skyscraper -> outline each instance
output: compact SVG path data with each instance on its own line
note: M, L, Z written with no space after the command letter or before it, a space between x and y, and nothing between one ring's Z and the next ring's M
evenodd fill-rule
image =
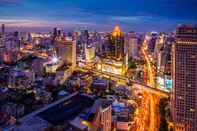
M173 117L175 128L176 131L197 131L197 26L184 25L180 25L177 27L176 34L176 40L174 45L173 46L173 52L172 56L173 64L172 69L173 67L173 86L172 105Z
M5 32L5 24L2 24L2 34L6 33Z
M55 41L55 45L57 54L57 56L61 58L63 62L64 62L72 66L72 68L75 68L76 66L76 40L74 40L70 37L67 37L63 40L59 40Z
M109 41L109 49L108 56L110 56L114 59L121 60L124 58L124 36L122 32L121 31L119 26L116 26L110 36Z
M121 31L119 26L116 26L112 32L113 33L107 34L105 52L101 57L100 61L97 64L97 69L103 71L101 72L106 72L121 75L125 75L127 71L128 67L128 51L126 50L125 43L124 33L122 32Z
M138 40L137 36L135 32L129 32L125 38L126 47L125 52L127 51L128 53L128 57L131 58L137 59L139 55Z

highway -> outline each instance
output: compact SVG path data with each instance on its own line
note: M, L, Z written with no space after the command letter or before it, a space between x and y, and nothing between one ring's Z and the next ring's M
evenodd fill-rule
M139 90L143 91L143 93L146 97L147 100L141 100L144 101L142 102L148 104L149 109L146 110L148 110L150 114L148 115L145 114L145 118L149 119L148 123L149 123L148 125L144 125L145 131L158 131L159 129L159 123L160 118L159 109L159 102L162 97L168 97L170 92L164 91L156 87L155 80L156 75L155 74L154 68L152 64L148 54L145 50L145 46L147 45L147 41L145 39L141 51L146 62L148 74L148 80L147 84L148 86L140 84L137 84L133 86L139 88ZM146 101L148 100L149 102L147 103ZM142 130L137 130L140 131ZM167 92L165 93L163 92ZM143 122L143 119L142 120Z
M155 94L159 94L163 96L169 96L169 91L165 90L162 90L158 88L155 88L144 83L132 80L125 76L123 76L115 74L104 72L96 70L83 67L83 68L78 67L76 70L86 71L86 72L88 71L98 75L98 76L102 76L106 77L107 76L109 78L113 79L117 79L117 81L120 80L121 82L125 84L130 83L139 87L140 88L144 88L144 90L148 90L147 91Z
M138 110L138 112L135 119L136 126L135 127L132 131L158 131L159 127L159 102L160 98L165 97L167 97L167 95L160 94L153 92L148 91L146 88L143 88L139 85L135 85L132 87L136 90L140 91L142 95L141 101L141 105L139 105Z
M104 76L104 77L108 76L108 78L112 78L121 79L121 81L124 81L126 85L129 81L130 82L132 83L132 87L136 88L141 91L143 92L144 98L142 101L142 105L139 108L139 112L136 117L136 128L131 131L158 131L159 127L159 106L158 107L160 98L169 96L169 92L167 91L161 90L158 88L152 87L149 85L135 81L132 81L128 78L127 77L113 74L99 71L91 69L83 68L77 68L80 70L84 71L88 71L98 75L99 76ZM151 78L153 78L152 76ZM150 78L150 75L149 76Z
M155 85L155 72L154 72L152 64L150 58L149 59L148 54L145 50L144 47L142 47L141 51L143 55L146 62L148 73L148 79L149 77L147 85L148 84L150 86L155 87L156 83ZM143 46L144 44L145 44L144 42Z

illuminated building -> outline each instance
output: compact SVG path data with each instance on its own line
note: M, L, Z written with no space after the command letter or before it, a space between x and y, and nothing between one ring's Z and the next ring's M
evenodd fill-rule
M124 61L117 61L110 59L102 59L99 63L98 61L97 68L99 70L100 70L104 72L116 74L121 75L125 75L126 71L126 68L124 63L122 62Z
M2 24L2 34L5 34L5 24Z
M57 28L54 28L53 31L53 41L54 43L57 36Z
M5 52L3 56L3 59L4 63L9 64L13 63L12 62L11 53L7 52Z
M89 46L87 48L86 46L85 52L86 56L85 54L86 58L86 62L90 62L94 60L95 56L95 47Z
M176 131L196 131L197 129L197 96L197 63L197 28L196 26L184 25L180 25L177 27L176 34L176 41L173 47L173 86L172 105L173 117L175 128Z
M101 36L98 32L94 32L91 38L92 43L95 48L95 52L98 53L102 52L102 48L101 50L102 46L102 41Z
M164 34L160 34L156 40L154 52L154 56L156 59L158 55L163 48L165 43L165 35Z
M15 63L18 59L19 53L14 51L10 51L12 50L8 51L4 51L3 54L3 62L7 64L11 64Z
M79 37L77 39L77 48L76 46L77 50L77 57L83 56L85 60L85 49L88 44L89 36L88 30L82 30L80 33Z
M157 86L162 89L168 90L172 90L172 81L171 77L167 76L168 75L164 75L162 76L158 76L157 79Z
M130 32L129 34L128 32L126 39L125 37L125 41L127 49L126 49L128 53L128 57L131 58L137 59L139 56L138 40L138 39L135 32Z
M29 42L33 42L31 41L33 40L31 34L29 32L27 36L27 41Z
M124 56L124 36L122 32L121 31L119 26L116 26L111 34L109 38L109 44L107 56L111 57L113 59L119 60L123 60Z
M149 51L153 53L155 49L156 42L158 34L157 32L152 32L149 34L147 34L151 36L148 37L150 37L149 44L148 42L148 47Z
M111 34L110 34L108 43L106 43L108 47L107 46L107 51L105 51L105 53L104 57L101 57L101 58L97 65L97 69L103 72L104 72L121 75L125 75L126 71L127 71L128 59L128 51L125 50L124 37L123 33L121 31L119 26L116 26Z
M66 39L61 39L56 41L55 44L57 56L60 57L63 62L67 64L72 66L72 68L76 67L76 41L69 37L64 38Z
M174 39L173 37L170 37L166 38L166 40L163 46L162 46L158 48L160 49L156 49L157 48L159 47L156 45L156 48L155 48L157 51L155 51L155 53L157 60L157 71L163 74L168 75L170 76L171 74L171 56L172 52L171 54L172 44L174 43Z
M56 73L57 70L59 66L59 64L58 64L49 63L44 65L45 67L45 69L46 73Z

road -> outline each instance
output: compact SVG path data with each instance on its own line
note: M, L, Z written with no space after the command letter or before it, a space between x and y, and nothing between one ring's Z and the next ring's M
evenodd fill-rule
M142 101L141 105L138 107L138 111L135 117L136 128L133 128L132 131L148 131L149 124L150 110L149 105L150 103L149 99L145 99L147 98L147 92L143 92L143 97L141 101Z
M155 85L155 72L150 59L148 56L149 56L146 50L145 51L145 47L142 47L141 50L142 53L146 62L148 73L148 80L147 84L152 87L155 87L156 83ZM145 39L143 45L146 45L147 44L146 41Z
M144 83L143 83L136 81L130 80L128 77L115 74L113 74L109 73L96 70L92 69L84 68L85 67L81 68L78 67L77 70L86 71L86 72L88 71L98 75L99 76L107 77L113 79L114 81L114 78L117 82L120 81L123 83L121 84L128 84L126 83L130 82L134 85L135 85L140 88L142 88L147 91L153 93L165 96L168 96L169 95L169 91L165 90L162 90L158 88L155 88L151 86L147 85Z
M160 117L159 110L159 104L160 98L164 97L168 97L168 95L164 95L163 93L159 91L160 89L156 87L155 80L155 72L153 66L149 57L148 58L148 54L146 51L144 47L142 47L141 51L145 60L147 64L146 65L148 66L146 66L148 74L148 80L147 85L153 88L155 88L155 90L148 88L145 86L139 84L135 84L134 87L136 87L144 93L142 94L146 97L142 100L143 106L142 108L141 106L139 110L147 110L141 113L145 114L142 116L144 117L139 117L140 121L142 121L142 123L144 123L144 120L148 120L149 121L145 123L147 124L143 124L141 125L139 122L138 125L140 128L137 128L137 131L158 131L159 129L159 121ZM145 39L143 45L147 45L146 41ZM156 90L157 88L158 90L157 92ZM144 127L141 127L142 125ZM147 108L148 106L148 110ZM147 105L144 105L145 104Z
M157 114L158 107L156 106L158 101L157 97L155 100L152 94L148 94L151 96L149 96L150 100L150 114L149 118L150 120L149 131L158 131L158 127L159 129L158 125L159 121L157 120L159 119L158 116L160 114Z
M41 53L37 51L31 51L27 49L24 48L20 50L21 53L30 54L34 55L40 58L47 59L48 58L48 54L46 53Z
M158 104L161 97L167 97L169 96L169 92L164 91L159 89L160 88L154 88L150 86L137 82L132 81L134 87L143 92L144 98L142 101L142 105L139 108L139 112L137 115L135 120L137 124L135 129L133 130L136 131L158 131L159 125L159 111ZM128 80L128 78L123 76L114 75L112 74L99 71L95 70L82 68L78 68L79 70L86 71L90 71L95 74L98 74L98 76L108 76L109 78L113 77L123 80L125 83L126 84Z
M155 92L153 92L149 90L146 89L148 88L143 87L140 85L134 84L133 86L136 91L136 89L139 90L142 94L143 96L141 100L141 104L138 108L138 110L139 110L135 120L136 120L136 128L131 131L158 131L159 125L159 102L160 98L164 97L168 97L168 95L165 95L161 93Z

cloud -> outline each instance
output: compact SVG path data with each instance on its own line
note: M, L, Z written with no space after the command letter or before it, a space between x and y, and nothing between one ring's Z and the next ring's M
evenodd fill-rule
M112 16L111 19L117 21L128 23L135 22L139 22L149 20L153 18L149 16Z
M112 16L111 19L113 20L122 22L127 23L133 23L140 22L138 23L150 22L154 23L163 22L184 22L186 21L191 22L197 22L197 20L193 19L175 18L171 18L160 16L153 16L145 15L147 16L143 15L145 16L140 15L142 16Z
M4 23L10 27L41 27L57 27L55 26L64 27L70 27L75 28L75 26L89 26L93 29L99 30L112 29L114 25L119 24L125 30L142 30L155 28L166 30L168 26L170 29L174 29L177 23L186 23L197 22L197 15L195 15L196 9L196 5L197 0L156 0L131 0L92 0L88 1L80 0L56 0L58 1L50 0L0 0L0 23Z
M30 28L35 27L58 27L56 26L61 27L66 27L71 26L69 27L76 26L81 26L86 25L86 26L90 25L88 26L93 26L96 24L89 22L84 22L72 20L62 21L55 21L39 20L23 19L0 19L0 24L4 24L8 27L32 27Z

